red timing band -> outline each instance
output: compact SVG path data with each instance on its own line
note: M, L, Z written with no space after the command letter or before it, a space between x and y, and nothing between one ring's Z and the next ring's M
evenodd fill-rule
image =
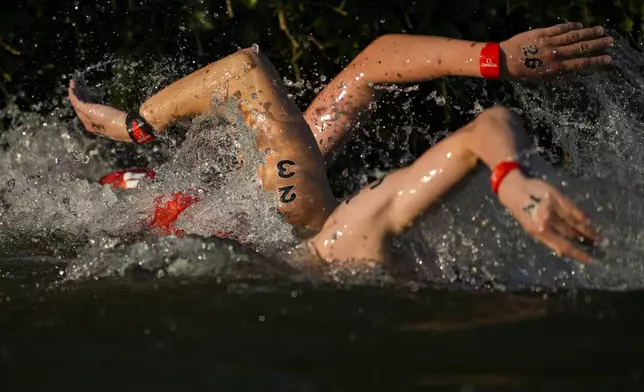
M130 125L132 130L131 135L138 144L146 144L156 139L154 136L147 133L141 128L136 120L132 120Z
M498 190L504 178L512 171L516 169L521 169L521 165L519 163L511 161L505 161L497 164L494 168L490 179L493 192L498 195Z
M498 80L500 76L500 47L498 43L494 43L490 42L485 45L481 51L480 56L480 72L483 78L487 79L491 79Z
M144 118L135 112L129 112L126 117L126 128L129 135L132 140L136 143L140 145L146 144L155 140L156 138L153 128L148 124Z

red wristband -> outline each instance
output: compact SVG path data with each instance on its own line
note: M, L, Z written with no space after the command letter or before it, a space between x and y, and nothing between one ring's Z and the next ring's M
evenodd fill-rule
M126 115L126 128L129 135L132 140L136 143L141 145L146 144L157 139L152 128L145 120L145 119L137 113L131 112Z
M498 43L494 43L490 42L485 45L481 51L480 56L480 72L483 78L487 79L491 79L498 80L500 76L500 47Z
M511 161L505 161L497 164L494 168L490 179L493 192L498 195L498 190L504 178L512 171L517 169L521 169L521 165L519 163Z

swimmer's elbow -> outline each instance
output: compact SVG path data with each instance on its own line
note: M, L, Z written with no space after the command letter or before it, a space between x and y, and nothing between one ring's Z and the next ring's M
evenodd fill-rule
M372 41L369 45L369 47L389 47L393 45L399 45L401 40L405 40L410 35L404 34L385 34L378 37Z
M252 49L254 48L244 48L233 54L233 56L238 57L242 60L251 60L257 56L258 54Z
M232 56L237 56L239 61L247 63L260 64L267 60L267 58L258 48L254 48L245 48L240 50Z

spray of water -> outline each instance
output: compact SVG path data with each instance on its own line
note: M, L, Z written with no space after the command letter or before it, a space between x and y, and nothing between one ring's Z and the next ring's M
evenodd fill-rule
M611 69L586 73L540 85L516 84L513 98L519 103L512 108L523 116L529 130L538 128L551 132L553 145L564 151L562 160L548 152L549 146L536 136L534 141L537 148L526 156L537 174L560 188L578 205L587 212L601 233L603 240L596 249L588 249L596 262L586 266L556 257L524 233L488 190L488 170L480 170L467 182L458 187L403 238L392 244L402 259L411 260L411 268L426 279L450 284L459 283L475 287L487 285L497 288L597 288L618 290L641 288L644 281L644 260L641 223L644 218L644 205L641 201L644 144L642 137L643 78L639 71L643 64L642 55L621 42ZM556 163L558 170L553 170L543 159Z
M244 274L251 262L253 274L259 274L265 258L246 248L211 237L217 231L233 233L272 260L268 265L281 273L292 268L339 282L391 282L391 275L378 266L351 264L327 266L314 265L303 247L293 249L296 239L275 209L274 201L259 189L254 172L263 159L254 147L254 138L231 105L216 116L196 118L151 150L117 144L84 136L72 120L70 110L59 98L52 106L59 107L46 115L20 111L11 106L1 114L12 124L0 137L4 151L0 159L5 170L0 174L1 248L13 255L39 251L34 239L47 244L46 252L63 249L68 253L67 279L143 274L150 277L215 275ZM552 82L544 86L515 85L513 110L519 111L530 129L541 128L551 132L554 145L566 151L555 172L542 161L555 159L539 148L526 156L538 174L560 187L593 218L605 238L599 247L591 251L597 263L587 266L559 259L526 235L490 193L486 170L479 170L426 215L406 235L390 242L394 257L390 266L416 282L474 287L489 286L496 289L585 287L617 289L641 288L644 283L641 222L644 217L644 203L640 202L644 146L641 140L642 75L638 72L644 61L641 55L625 45L619 48L612 69ZM189 190L198 192L202 201L185 210L176 225L190 235L183 238L159 238L150 235L145 229L156 196ZM116 191L96 183L99 177L118 168L149 166L157 171L157 180L144 182L135 191ZM171 72L144 73L148 78L136 89L142 99L188 70L173 68ZM106 89L128 88L127 75L141 72L141 64L118 64L125 71L101 84ZM421 129L417 125L399 124L399 133L426 132L428 138L439 138L445 131ZM346 177L360 185L378 174L366 166ZM325 79L289 85L295 97L305 89L319 90ZM406 94L413 100L418 92L413 88L383 87L386 94ZM426 98L444 106L446 99L435 94ZM373 131L379 124L361 124L360 131ZM479 112L482 108L477 104L472 111ZM156 67L171 67L170 62ZM156 80L152 75L165 75Z

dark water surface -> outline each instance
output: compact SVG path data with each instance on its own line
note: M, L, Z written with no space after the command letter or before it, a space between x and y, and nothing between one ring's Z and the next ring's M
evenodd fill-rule
M632 292L492 293L426 289L418 291L388 287L342 288L328 285L298 284L282 280L226 281L211 279L136 281L116 280L46 286L25 275L0 281L0 350L5 390L41 389L50 390L196 390L211 386L210 390L311 391L408 390L426 387L457 391L536 390L568 391L573 390L621 391L641 390L644 365L644 317L642 310L644 292Z

